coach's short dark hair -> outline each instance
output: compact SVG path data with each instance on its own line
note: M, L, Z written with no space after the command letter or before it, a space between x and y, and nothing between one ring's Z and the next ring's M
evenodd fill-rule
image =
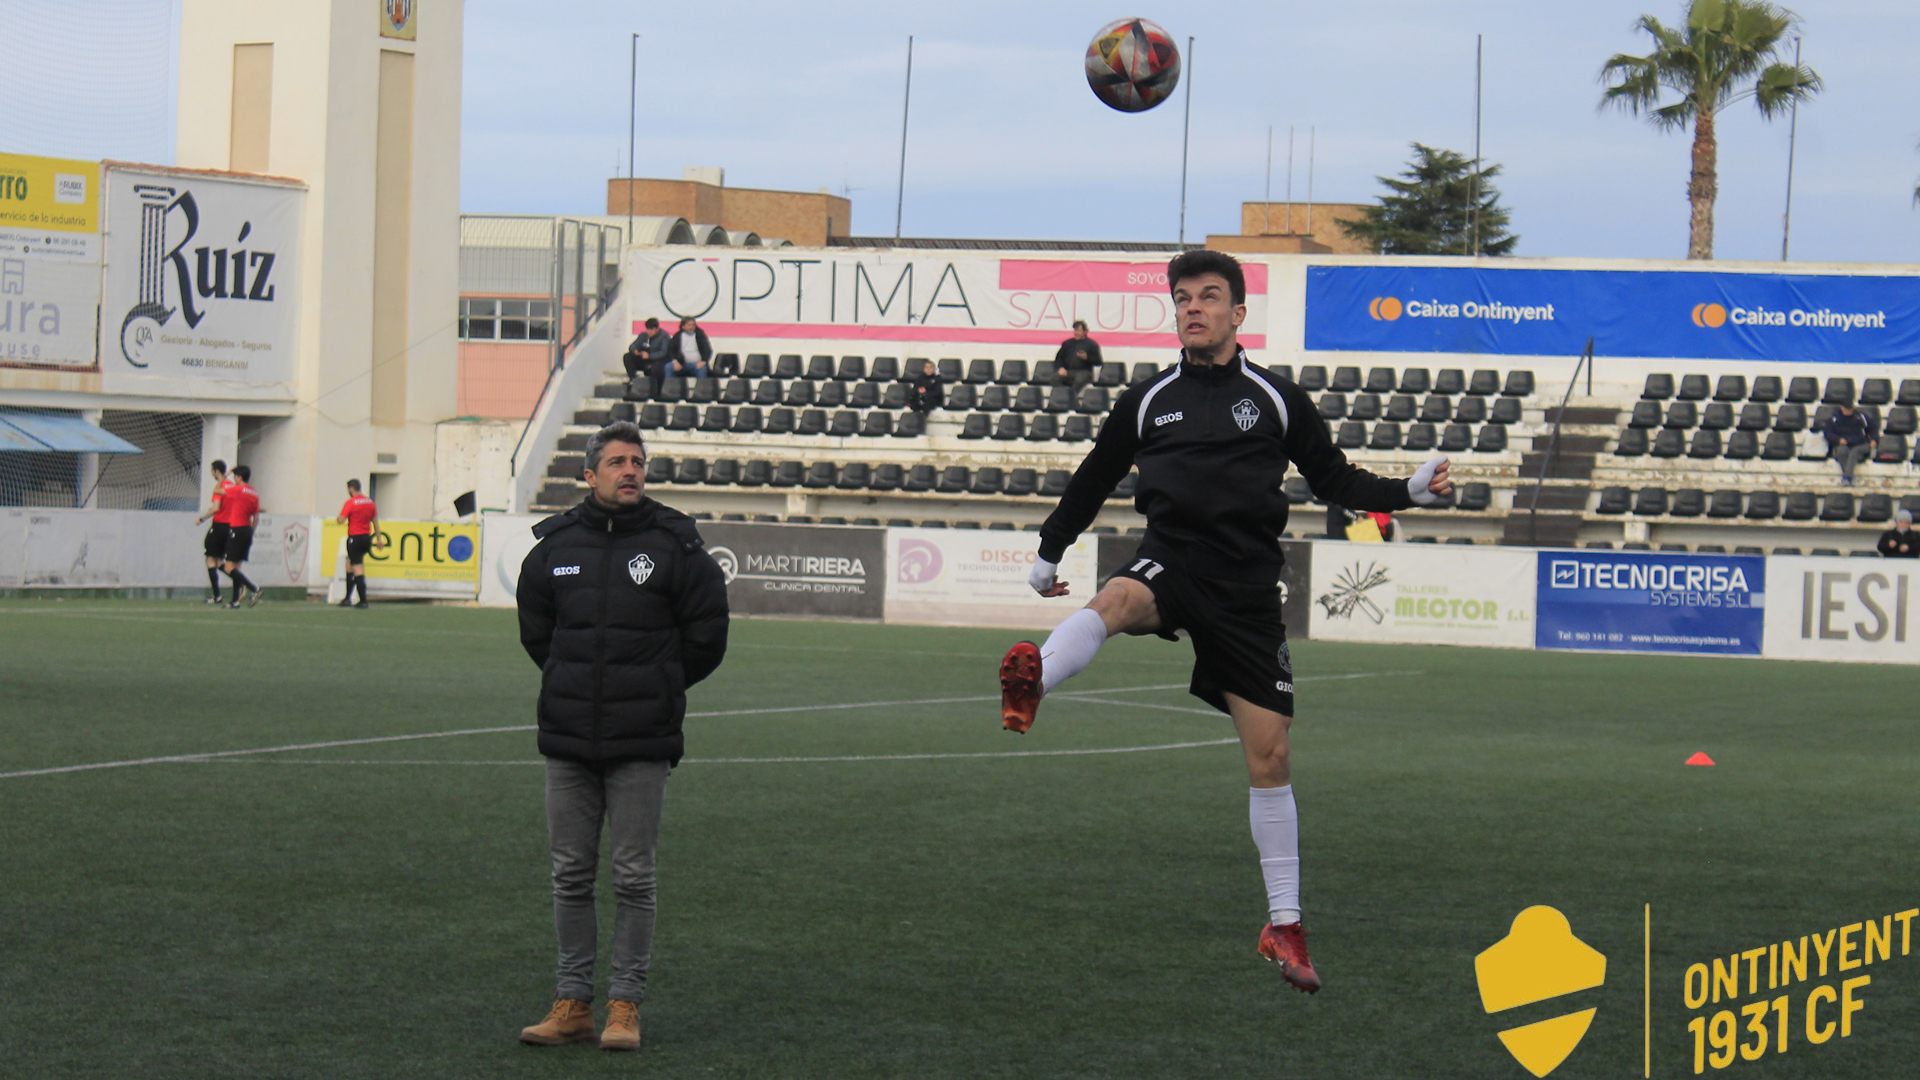
M250 482L251 471L249 466L243 464L234 466L232 470L232 474L238 477L244 482Z
M1181 280L1209 273L1217 273L1224 277L1229 284L1234 305L1245 304L1246 290L1244 273L1238 261L1226 253L1204 249L1185 251L1171 260L1168 266L1169 289L1171 293Z
M641 446L644 458L645 446L640 429L630 421L617 421L607 425L589 437L585 450L585 469L597 471L605 448L611 442L626 442Z
M650 317L645 320L644 325L646 329L658 329L660 324L657 317Z

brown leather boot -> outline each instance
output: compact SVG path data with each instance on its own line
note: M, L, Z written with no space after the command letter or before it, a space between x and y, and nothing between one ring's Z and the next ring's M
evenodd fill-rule
M640 1048L641 1038L637 1004L628 1001L614 1000L609 1003L606 1022L600 1037L600 1049L612 1051L636 1051Z
M524 1044L551 1046L591 1041L596 1037L591 1002L577 999L557 999L543 1021L522 1030L519 1037Z

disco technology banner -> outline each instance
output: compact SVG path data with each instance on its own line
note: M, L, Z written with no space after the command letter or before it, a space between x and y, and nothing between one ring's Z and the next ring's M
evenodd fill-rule
M1765 623L1767 564L1766 557L1568 550L1538 552L1537 649L1761 655Z
M1049 629L1090 600L1096 583L1097 565L1096 537L1084 536L1063 553L1057 576L1069 584L1070 596L1042 599L1026 583L1037 552L1037 534L979 530L887 528L885 621L924 624Z
M1799 363L1913 363L1920 355L1920 277L1669 271L1621 271L1368 266L1312 266L1307 271L1304 346L1306 350L1539 356L1580 354L1591 335L1597 356L1787 361Z
M965 254L830 253L780 249L748 254L634 250L627 257L631 319L638 334L646 317L657 317L670 327L680 316L695 316L711 337L791 340L860 342L897 352L921 344L1041 345L1047 357L1069 335L1076 319L1088 322L1091 336L1106 348L1178 349L1164 260L1113 261L1083 258L1010 258ZM1250 350L1265 348L1268 299L1267 266L1246 263L1249 313L1239 339Z

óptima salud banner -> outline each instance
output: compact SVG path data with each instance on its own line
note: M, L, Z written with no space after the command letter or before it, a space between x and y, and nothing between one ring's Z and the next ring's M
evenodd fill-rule
M1775 274L1698 271L1620 271L1381 266L1313 266L1307 273L1304 346L1307 350L1512 355L1577 355L1591 335L1597 356L1790 361L1806 363L1912 363L1920 359L1920 276Z

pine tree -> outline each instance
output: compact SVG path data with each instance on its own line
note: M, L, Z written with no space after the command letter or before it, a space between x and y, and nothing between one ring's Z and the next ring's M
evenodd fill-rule
M1459 153L1412 143L1415 154L1401 178L1377 177L1390 193L1380 196L1378 205L1363 209L1363 219L1336 221L1349 236L1367 243L1380 254L1459 255L1470 253L1477 225L1479 255L1510 256L1519 238L1508 232L1509 212L1498 204L1499 192L1489 181L1501 173L1500 165L1484 165L1475 181L1472 161ZM1478 203L1477 223L1471 204Z

